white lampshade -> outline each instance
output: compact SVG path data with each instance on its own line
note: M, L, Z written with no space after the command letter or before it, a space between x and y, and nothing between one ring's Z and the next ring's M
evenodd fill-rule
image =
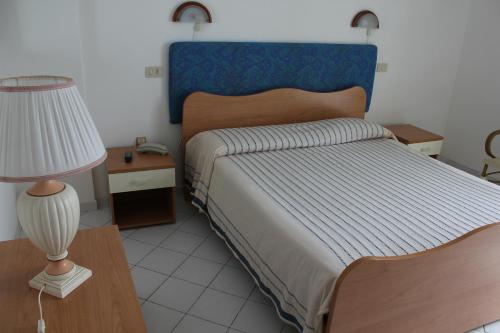
M0 181L9 182L23 182L55 179L83 172L97 166L106 159L106 152L97 130L77 89L74 82L71 78L51 76L32 76L0 79Z

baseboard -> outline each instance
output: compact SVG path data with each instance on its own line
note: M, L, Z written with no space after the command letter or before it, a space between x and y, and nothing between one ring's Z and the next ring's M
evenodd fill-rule
M105 198L98 198L96 199L97 201L97 205L98 209L109 207L109 199Z
M461 170L475 176L479 177L481 173L478 171L461 164L455 161L440 155L438 159L442 162Z
M81 202L80 205L80 210L82 213L85 212L93 210L95 210L98 208L97 201L95 200L87 202Z

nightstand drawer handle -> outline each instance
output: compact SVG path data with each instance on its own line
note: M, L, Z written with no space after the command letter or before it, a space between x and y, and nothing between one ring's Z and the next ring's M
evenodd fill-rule
M431 147L427 146L425 147L423 147L419 150L422 152L429 152L431 149Z
M141 179L132 179L129 183L129 185L136 186L142 186L147 184L151 179L152 178L143 178Z

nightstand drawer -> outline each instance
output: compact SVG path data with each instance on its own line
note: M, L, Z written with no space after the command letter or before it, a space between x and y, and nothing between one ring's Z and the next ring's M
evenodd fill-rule
M162 169L124 173L110 174L109 177L109 185L111 193L115 193L145 190L169 187L175 187L175 168L170 168L168 169Z
M443 141L439 140L440 141L432 141L419 143L409 144L408 147L427 155L438 155L440 154Z

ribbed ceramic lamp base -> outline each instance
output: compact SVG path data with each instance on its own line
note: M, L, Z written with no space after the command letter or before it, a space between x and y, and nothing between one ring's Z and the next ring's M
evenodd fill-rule
M53 277L49 275L44 271L40 273L31 280L29 282L30 287L40 290L45 284L44 292L59 298L64 298L79 286L85 281L92 276L92 272L88 269L77 265L75 265L71 272L65 274L69 274L62 279L58 276Z
M92 272L65 259L68 254L67 249L75 236L78 229L80 214L79 200L75 190L68 184L56 183L62 186L54 186L54 182L49 184L37 184L32 189L40 188L47 189L54 187L54 191L32 191L28 190L21 193L17 202L18 217L24 231L30 240L39 248L45 252L50 263L45 270L39 274L29 282L31 287L38 289L45 285L44 291L57 297L63 298L91 276Z

